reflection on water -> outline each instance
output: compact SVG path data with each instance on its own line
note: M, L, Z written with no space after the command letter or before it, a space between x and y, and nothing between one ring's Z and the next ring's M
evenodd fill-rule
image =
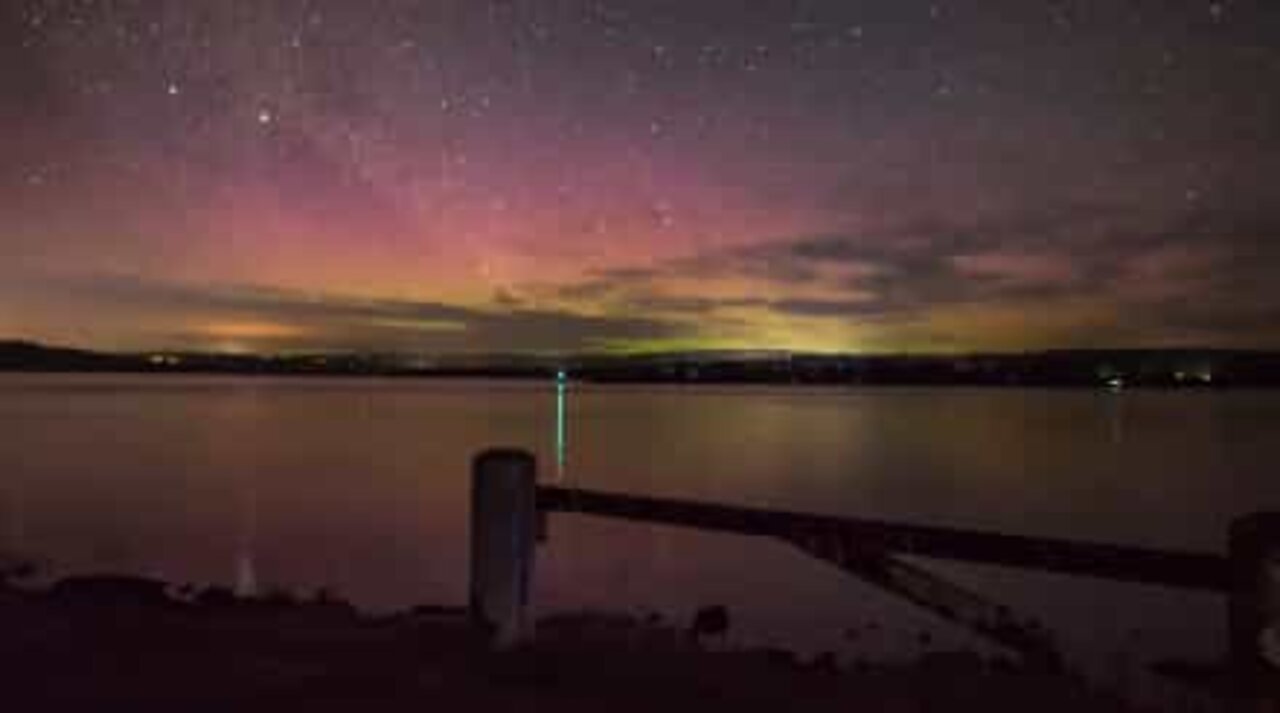
M22 482L15 474L5 480L2 491L4 495L3 506L3 539L0 543L0 555L14 555L26 551L25 522Z
M1280 394L891 389L819 390L776 388L603 387L557 381L539 383L0 375L0 490L4 499L4 547L29 549L69 570L123 570L252 590L330 588L372 608L464 601L469 460L475 452L498 444L536 451L547 478L565 479L572 435L572 482L583 487L1182 549L1221 551L1229 519L1244 511L1280 506L1280 481L1272 475L1279 451ZM700 604L728 603L739 637L824 648L912 654L928 629L935 647L965 638L949 628L779 543L558 515L539 560L536 600L546 608L593 606L687 613ZM1214 653L1220 649L1222 606L1212 595L949 564L936 569L1061 631L1067 645L1101 662L1119 651Z
M561 483L565 480L567 452L566 429L566 407L567 373L561 369L556 376L556 398L555 435L555 455L556 475L555 482Z
M1108 414L1110 429L1110 437L1112 445L1117 446L1123 445L1124 438L1125 418L1124 412L1126 399L1118 397L1108 401L1109 405Z
M242 483L241 506L242 514L237 542L234 576L234 590L237 595L244 597L251 597L259 594L257 568L255 562L254 550L257 530L257 502L256 487L252 481Z

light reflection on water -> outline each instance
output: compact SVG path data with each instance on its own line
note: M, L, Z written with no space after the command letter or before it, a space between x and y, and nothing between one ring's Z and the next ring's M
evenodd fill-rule
M555 483L563 483L566 476L567 456L567 375L565 371L561 370L557 372L555 386L556 390L555 397L555 440L554 444L555 462Z
M1280 506L1280 481L1273 474L1280 446L1271 436L1280 424L1280 392L1191 393L983 390L610 387L559 383L0 375L0 491L5 499L2 549L32 551L70 571L111 570L258 588L331 589L373 608L463 601L469 459L494 444L536 451L546 476L590 488L1172 548L1221 551L1229 518L1244 511ZM540 558L536 597L547 608L591 606L686 613L701 603L729 603L740 637L809 647L910 654L920 648L920 630L929 629L936 647L967 638L779 543L557 515ZM1212 654L1220 650L1222 607L1214 596L951 564L938 569L1055 627L1072 649L1109 667L1116 652Z

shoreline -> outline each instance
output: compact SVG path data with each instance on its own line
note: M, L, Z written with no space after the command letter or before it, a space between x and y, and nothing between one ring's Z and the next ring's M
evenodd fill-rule
M1094 383L1038 381L841 381L701 378L695 379L625 378L577 376L566 382L572 387L667 387L675 389L753 388L844 392L925 389L1006 392L1025 390L1080 393L1119 394L1131 392L1201 394L1251 391L1280 392L1280 381L1232 383L1227 382L1178 384L1134 382L1118 388ZM356 382L364 380L382 380L394 382L495 382L534 385L554 384L554 373L523 373L456 371L410 372L388 371L317 372L299 371L171 369L80 369L0 368L0 376L90 377L94 376L236 378L255 380L286 380L302 382Z
M82 705L159 709L177 706L251 709L301 704L324 709L398 710L443 702L485 709L525 708L531 702L571 710L652 710L655 706L692 704L715 710L845 710L854 705L878 710L1009 709L1137 711L1113 694L1098 691L1071 673L1035 670L961 651L928 653L909 664L860 664L841 667L829 653L805 660L786 650L718 648L659 618L596 612L556 614L539 619L537 640L525 648L505 654L490 653L460 607L422 606L386 615L370 615L324 591L309 600L282 594L243 599L220 587L198 588L129 576L75 576L41 586L19 584L20 577L0 578L0 665L11 677L5 698L46 709Z
M268 354L174 351L142 352L102 352L0 340L0 373L57 373L218 375L414 379L504 379L606 384L763 385L832 387L903 386L1014 388L1037 387L1114 391L1133 388L1190 391L1242 388L1280 388L1280 351L1199 348L1129 349L1069 349L998 353L864 353L685 352L642 354L514 354L428 355L308 352Z

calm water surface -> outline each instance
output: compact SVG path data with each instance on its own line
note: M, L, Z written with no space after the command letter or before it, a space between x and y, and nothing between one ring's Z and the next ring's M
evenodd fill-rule
M570 385L564 474L557 474L555 389L553 383L171 377L0 375L1 549L40 555L63 572L128 571L183 581L304 590L327 586L369 608L464 601L469 459L488 445L519 446L537 452L545 477L593 488L1172 548L1222 551L1228 520L1247 510L1280 507L1280 393L1107 393L1032 390L617 387ZM892 657L920 651L920 631L930 631L933 647L971 643L965 636L777 542L557 515L539 563L536 599L547 610L589 607L659 611L682 619L698 604L728 603L739 640ZM1216 655L1221 649L1223 610L1216 596L972 566L946 565L938 569L1050 626L1082 661L1113 673L1155 654Z

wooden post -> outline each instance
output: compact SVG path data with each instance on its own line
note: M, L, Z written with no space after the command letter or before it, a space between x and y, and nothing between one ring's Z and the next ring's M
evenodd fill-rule
M1232 579L1229 606L1230 650L1235 681L1234 689L1239 699L1250 703L1248 710L1271 711L1280 710L1280 513L1253 513L1233 521L1230 530L1230 552Z
M488 636L490 645L497 650L509 649L529 640L533 634L532 618L529 610L530 588L533 571L536 533L536 463L534 457L525 451L505 449L483 451L473 460L471 516L471 571L469 605L471 621Z

